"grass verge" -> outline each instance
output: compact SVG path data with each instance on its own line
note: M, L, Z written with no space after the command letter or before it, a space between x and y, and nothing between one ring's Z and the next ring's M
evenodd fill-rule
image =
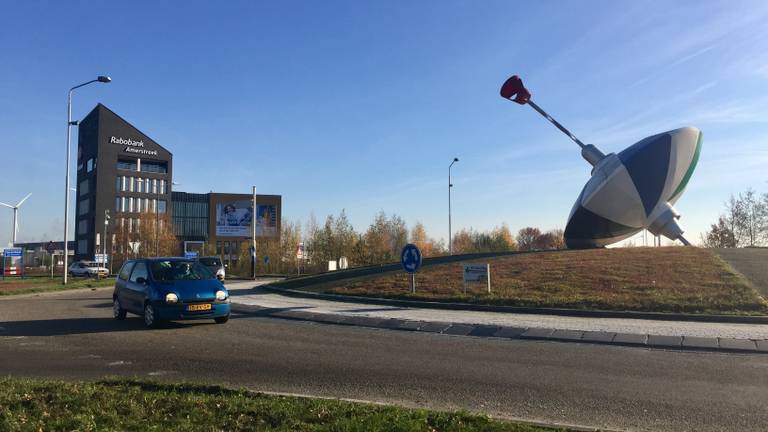
M438 265L424 268L417 276L417 294L409 294L408 276L401 272L393 272L373 277L322 287L322 291L338 294L514 306L657 312L756 315L768 315L768 304L751 284L709 250L698 248L668 247L664 248L617 248L516 255L482 260L490 264L492 292L487 294L485 283L470 285L465 295L462 279L462 266L458 263Z
M332 400L265 395L241 390L231 390L220 387L182 384L163 384L152 382L128 380L109 380L92 383L5 378L0 379L0 430L19 431L60 430L97 430L176 431L220 430L233 431L461 431L499 431L536 432L562 430L497 420L464 412L444 412Z
M99 279L89 278L70 278L66 286L60 278L51 279L47 277L31 277L23 279L6 277L4 280L0 281L0 296L34 293L40 292L55 291L83 288L90 288L110 286L114 286L114 278Z

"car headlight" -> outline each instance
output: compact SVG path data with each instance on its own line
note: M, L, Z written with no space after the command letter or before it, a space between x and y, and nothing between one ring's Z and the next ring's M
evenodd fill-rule
M223 290L218 290L216 293L216 299L217 301L221 301L226 300L226 299L228 296L227 292Z
M165 298L166 303L173 304L178 302L178 296L174 293L168 293Z

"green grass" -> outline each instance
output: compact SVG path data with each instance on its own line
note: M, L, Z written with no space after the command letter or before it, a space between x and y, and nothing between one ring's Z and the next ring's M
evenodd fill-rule
M110 286L114 286L114 278L101 279L97 280L93 278L68 278L68 284L64 285L61 277L51 279L48 277L40 277L36 276L23 279L15 277L7 277L3 280L0 280L0 296L14 295L23 294L84 288L92 288Z
M267 395L240 390L231 390L220 387L182 384L162 384L153 382L126 380L109 380L92 383L51 381L11 378L0 378L0 431L76 430L81 431L105 430L128 431L253 431L457 431L500 431L533 432L560 430L490 419L484 416L460 412L443 412L331 400Z
M461 264L457 263L425 267L417 276L417 294L409 294L408 276L401 272L392 272L377 276L318 288L325 292L353 295L530 307L548 307L577 309L751 315L768 315L768 303L751 284L709 250L699 248L668 247L664 248L617 248L515 255L483 260L491 265L492 294L486 293L484 284L472 284L464 295Z

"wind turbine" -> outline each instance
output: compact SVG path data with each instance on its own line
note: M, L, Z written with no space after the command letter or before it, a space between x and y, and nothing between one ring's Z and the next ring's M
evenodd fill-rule
M9 208L13 209L13 222L12 243L14 247L17 239L18 224L17 221L17 213L20 206L30 197L32 193L30 193L14 206L1 202L0 204Z

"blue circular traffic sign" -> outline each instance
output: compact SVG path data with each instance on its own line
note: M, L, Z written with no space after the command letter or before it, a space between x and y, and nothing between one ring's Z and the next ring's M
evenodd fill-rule
M401 252L401 264L404 270L408 273L414 273L419 270L422 264L422 256L421 252L416 245L412 244L406 244Z

